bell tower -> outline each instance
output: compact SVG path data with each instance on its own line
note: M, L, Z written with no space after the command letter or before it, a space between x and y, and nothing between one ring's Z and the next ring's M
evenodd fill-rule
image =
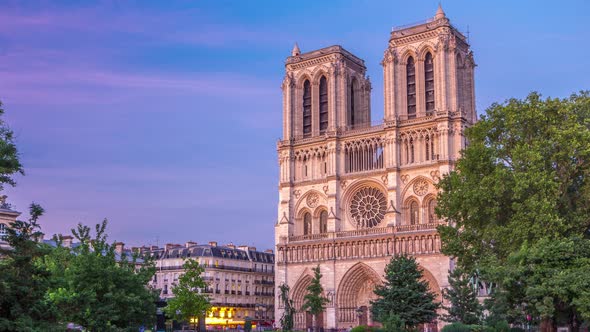
M286 72L282 86L283 94L283 117L284 121L283 134L283 140L308 138L332 134L337 128L358 127L370 124L370 93L371 87L369 79L365 75L366 69L364 61L337 45L328 47L302 54L296 43L285 65Z
M440 5L435 16L423 24L394 28L391 33L389 43L382 62L384 73L384 95L385 101L384 110L386 122L398 119L404 120L432 115L436 112L458 112L470 122L476 122L474 87L474 69L475 65L471 51L464 35L451 25Z

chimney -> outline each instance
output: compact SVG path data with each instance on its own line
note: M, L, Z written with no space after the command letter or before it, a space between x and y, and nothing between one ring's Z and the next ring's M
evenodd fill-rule
M248 246L246 245L242 245L238 246L238 250L239 249L243 251L246 251L247 253L248 249Z
M232 249L236 249L236 246L232 243L230 241L230 243L225 246Z
M249 246L248 249L250 251L256 251L257 248L252 246Z
M187 248L197 245L197 242L189 241L185 243L185 247Z
M217 242L215 241L211 241L210 240L209 245L213 247L217 247Z
M73 237L74 236L66 235L61 237L62 241L62 243L63 247L70 248L72 247Z
M270 254L273 254L275 252L271 249L267 249L263 252Z
M147 247L148 250L154 251L159 249L159 247L154 245L150 246L152 247Z
M122 254L122 253L124 249L124 243L122 242L116 242L115 245L115 252L119 253L117 254Z

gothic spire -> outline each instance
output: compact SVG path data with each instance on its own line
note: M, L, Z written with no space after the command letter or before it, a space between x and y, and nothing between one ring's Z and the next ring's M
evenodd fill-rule
M445 12L444 12L440 3L439 1L439 5L434 18L437 20L445 17Z
M291 53L292 56L297 56L301 54L299 53L301 53L297 43L295 43Z

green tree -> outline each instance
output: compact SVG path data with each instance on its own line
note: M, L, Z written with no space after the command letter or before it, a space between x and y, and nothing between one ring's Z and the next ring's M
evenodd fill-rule
M512 99L503 104L493 104L480 121L465 132L469 145L464 149L455 169L440 181L437 213L450 221L449 225L439 227L443 253L458 258L458 264L468 270L480 270L483 277L498 283L499 288L510 288L516 291L505 290L505 304L511 306L507 312L525 311L536 305L520 301L530 299L527 294L529 285L525 275L504 275L510 271L502 268L512 259L523 258L520 248L537 248L539 243L557 243L578 237L588 237L590 226L590 100L588 92L582 92L565 99L542 99L538 93L532 93L523 100ZM545 301L545 306L553 306L551 320L569 310L553 297L549 296ZM568 303L577 307L582 304Z
M517 288L522 289L516 295L509 293L509 299L513 302L510 307L520 312L520 322L525 323L524 316L529 315L536 317L548 328L557 325L569 325L573 330L577 330L583 321L590 321L590 256L590 240L579 237L573 237L566 239L543 239L532 245L524 244L520 250L510 255L505 264L494 269L494 275L500 284L507 289L513 290Z
M24 170L22 164L20 163L18 151L14 139L14 133L4 121L0 118L0 191L4 189L4 185L7 184L12 186L16 186L16 182L13 178L13 175L18 174L24 175ZM5 114L2 103L0 100L0 117Z
M0 249L0 255L4 256L0 261L0 331L45 331L58 328L55 309L50 302L45 301L45 294L50 285L50 273L39 264L40 260L49 252L50 248L35 241L41 235L38 220L44 211L42 207L34 203L29 208L30 217L28 221L17 220L9 226L7 241L10 246L10 249Z
M146 286L156 272L153 262L147 256L141 260L137 255L129 256L123 254L119 256L115 251L115 246L108 243L106 233L107 221L105 220L95 227L96 234L94 238L90 236L90 227L79 224L72 232L80 244L74 248L57 247L46 260L45 266L53 275L53 284L46 297L57 307L60 320L64 322L73 322L84 327L89 331L137 331L140 326L153 324L156 308L157 292Z
M443 292L443 298L450 302L450 307L445 307L448 313L443 316L443 320L450 322L458 322L469 325L479 324L482 316L482 307L478 299L477 287L471 282L472 278L460 268L456 267L453 271L449 272L448 280L450 288Z
M436 302L436 295L430 291L427 281L423 280L423 274L417 263L413 257L403 255L393 257L385 269L385 283L376 287L374 293L378 296L377 300L371 302L372 306L371 309L374 319L382 323L391 322L398 322L403 321L407 329L415 328L420 324L432 322L437 316L437 310L440 306L440 303Z
M303 311L307 311L311 313L313 317L313 322L314 330L317 331L319 330L318 321L318 315L324 311L325 304L326 304L330 301L322 295L323 291L323 287L321 285L321 279L322 275L320 272L320 267L319 265L312 269L314 273L314 277L312 279L310 284L307 288L307 293L304 297L304 302L301 309Z
M288 284L282 284L279 286L280 296L280 300L284 305L284 309L282 317L280 319L280 323L283 331L287 332L292 330L294 326L294 322L293 318L296 311L294 305L293 300L289 298L289 292L290 290Z
M199 330L204 326L205 315L211 306L209 296L201 292L209 286L203 279L201 275L205 269L196 261L192 259L187 259L183 265L184 273L179 278L179 282L171 289L175 297L168 301L165 311L168 316L175 317L177 320L190 322L192 318L199 318Z

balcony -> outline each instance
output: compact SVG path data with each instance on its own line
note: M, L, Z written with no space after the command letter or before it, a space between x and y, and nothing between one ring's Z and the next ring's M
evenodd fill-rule
M316 234L292 236L288 238L289 242L318 241L316 240L333 239L359 237L386 235L387 234L393 235L399 233L418 232L435 230L440 225L446 225L446 222L442 221L435 221L427 224L403 225L395 226L379 227L346 231Z

